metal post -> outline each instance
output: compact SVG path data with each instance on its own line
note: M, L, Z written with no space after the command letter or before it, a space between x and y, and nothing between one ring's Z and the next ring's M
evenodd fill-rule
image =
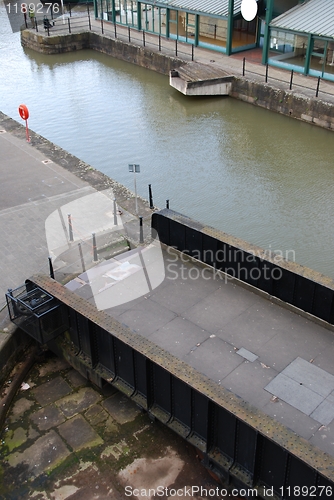
M93 249L93 262L97 262L98 260L97 250L96 241L96 237L95 233L92 233Z
M69 17L68 19L68 23L69 33L71 33L70 19Z
M116 22L115 23L114 21L114 35L116 39L117 37Z
M192 43L191 48L191 60L194 61L194 46Z
M139 216L139 223L140 229L139 242L140 244L144 243L143 232L143 217L141 216Z
M267 62L266 67L265 81L267 84L268 78L268 64Z
M104 28L103 23L103 19L101 19L101 31L103 35L104 33Z
M68 214L68 219L69 235L69 240L72 241L73 241L73 230L72 223L71 214Z
M161 36L159 33L159 51L161 51Z
M91 30L91 22L89 9L89 5L87 2L88 14L89 26L89 30Z
M135 195L135 207L136 215L138 215L138 205L137 194L136 177L136 173L134 168L134 179Z
M38 25L36 17L34 18L35 20L35 27L37 33L38 31Z
M177 41L178 42L176 38L175 43L175 54L177 58L178 52L177 47L178 49L177 45Z
M83 255L81 244L79 241L78 245L80 257L82 268L83 272L85 272L86 271L85 266Z
M167 199L166 202L166 208L169 209L169 199Z
M137 172L140 173L140 165L138 164L129 164L128 166L129 168L129 172L133 172L134 176L134 180L135 196L135 210L137 217L138 215L138 206L137 193L136 178L136 174Z
M289 89L292 90L293 75L294 71L292 69L291 71L290 84Z
M143 29L143 45L145 48L145 32Z
M148 185L149 189L149 197L150 209L154 209L153 198L152 193L151 184Z
M52 261L52 260L51 256L48 257L49 265L49 270L50 278L55 279L53 266Z
M47 26L47 32L48 36L50 36L49 27L49 23Z
M114 197L113 202L113 206L114 220L114 224L115 226L118 225L117 216L116 197L115 199Z
M129 44L131 42L130 31L130 26L128 26L128 38Z
M320 81L321 79L322 78L318 77L317 86L316 92L316 96L317 98L319 93Z
M245 76L245 64L246 60L244 56L243 61L242 76Z

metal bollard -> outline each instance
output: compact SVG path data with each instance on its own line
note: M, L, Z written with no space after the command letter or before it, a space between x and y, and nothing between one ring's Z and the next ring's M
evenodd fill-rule
M101 31L103 35L104 33L104 28L103 23L103 19L101 19Z
M145 32L143 29L143 45L145 48Z
M292 90L293 76L294 72L292 69L291 71L290 84L289 89Z
M153 198L152 193L151 184L148 185L149 189L149 197L150 209L154 209Z
M114 197L113 201L113 205L114 221L114 225L118 225L117 216L116 197L115 199Z
M161 36L159 33L159 51L161 51Z
M139 236L139 243L142 244L144 243L143 232L143 217L141 216L139 216L140 235Z
M68 18L68 25L69 33L71 33L70 18Z
M166 202L166 208L169 209L169 199L167 199Z
M98 260L97 250L96 241L96 237L95 233L92 233L93 247L93 262L97 262Z
M130 27L129 25L128 27L128 38L129 44L131 42Z
M82 268L83 272L85 272L86 271L84 261L82 249L81 244L79 241L78 245L80 257Z
M265 81L267 84L268 80L268 64L267 62L266 67Z
M71 214L68 214L68 220L69 236L69 241L72 242L73 240L73 230L72 223Z
M191 48L191 60L194 61L194 46L192 43Z
M321 79L322 78L318 77L317 86L316 92L316 96L317 98L319 93L320 81Z
M48 257L49 265L49 270L50 278L55 279L53 266L52 261L52 260L51 256Z
M178 55L178 46L177 42L178 42L176 38L175 43L175 54L176 58Z
M245 76L245 64L246 60L244 56L243 60L242 75Z

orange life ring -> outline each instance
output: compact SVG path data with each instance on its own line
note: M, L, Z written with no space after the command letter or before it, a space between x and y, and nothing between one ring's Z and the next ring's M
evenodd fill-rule
M19 111L20 116L23 120L27 120L29 117L29 112L27 106L23 104L21 104L18 109Z

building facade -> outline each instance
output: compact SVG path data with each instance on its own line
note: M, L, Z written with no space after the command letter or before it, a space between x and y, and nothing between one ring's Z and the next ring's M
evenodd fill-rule
M306 75L317 76L334 81L334 0L308 0L299 3L291 9L276 17L272 16L269 25L267 38L268 42L263 52L263 62L275 66L299 72Z
M302 73L334 80L334 0L257 0L258 6L257 16L250 22L244 20L241 14L241 0L148 0L144 1L126 0L94 0L95 18L141 30L230 55L238 52L245 51L258 47L262 49L262 63L297 71Z

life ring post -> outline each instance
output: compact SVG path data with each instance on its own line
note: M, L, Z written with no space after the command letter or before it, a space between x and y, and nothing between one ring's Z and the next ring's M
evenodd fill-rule
M29 112L27 106L23 104L21 104L18 109L20 116L26 123L26 138L27 142L30 142L30 138L29 134L28 125Z

